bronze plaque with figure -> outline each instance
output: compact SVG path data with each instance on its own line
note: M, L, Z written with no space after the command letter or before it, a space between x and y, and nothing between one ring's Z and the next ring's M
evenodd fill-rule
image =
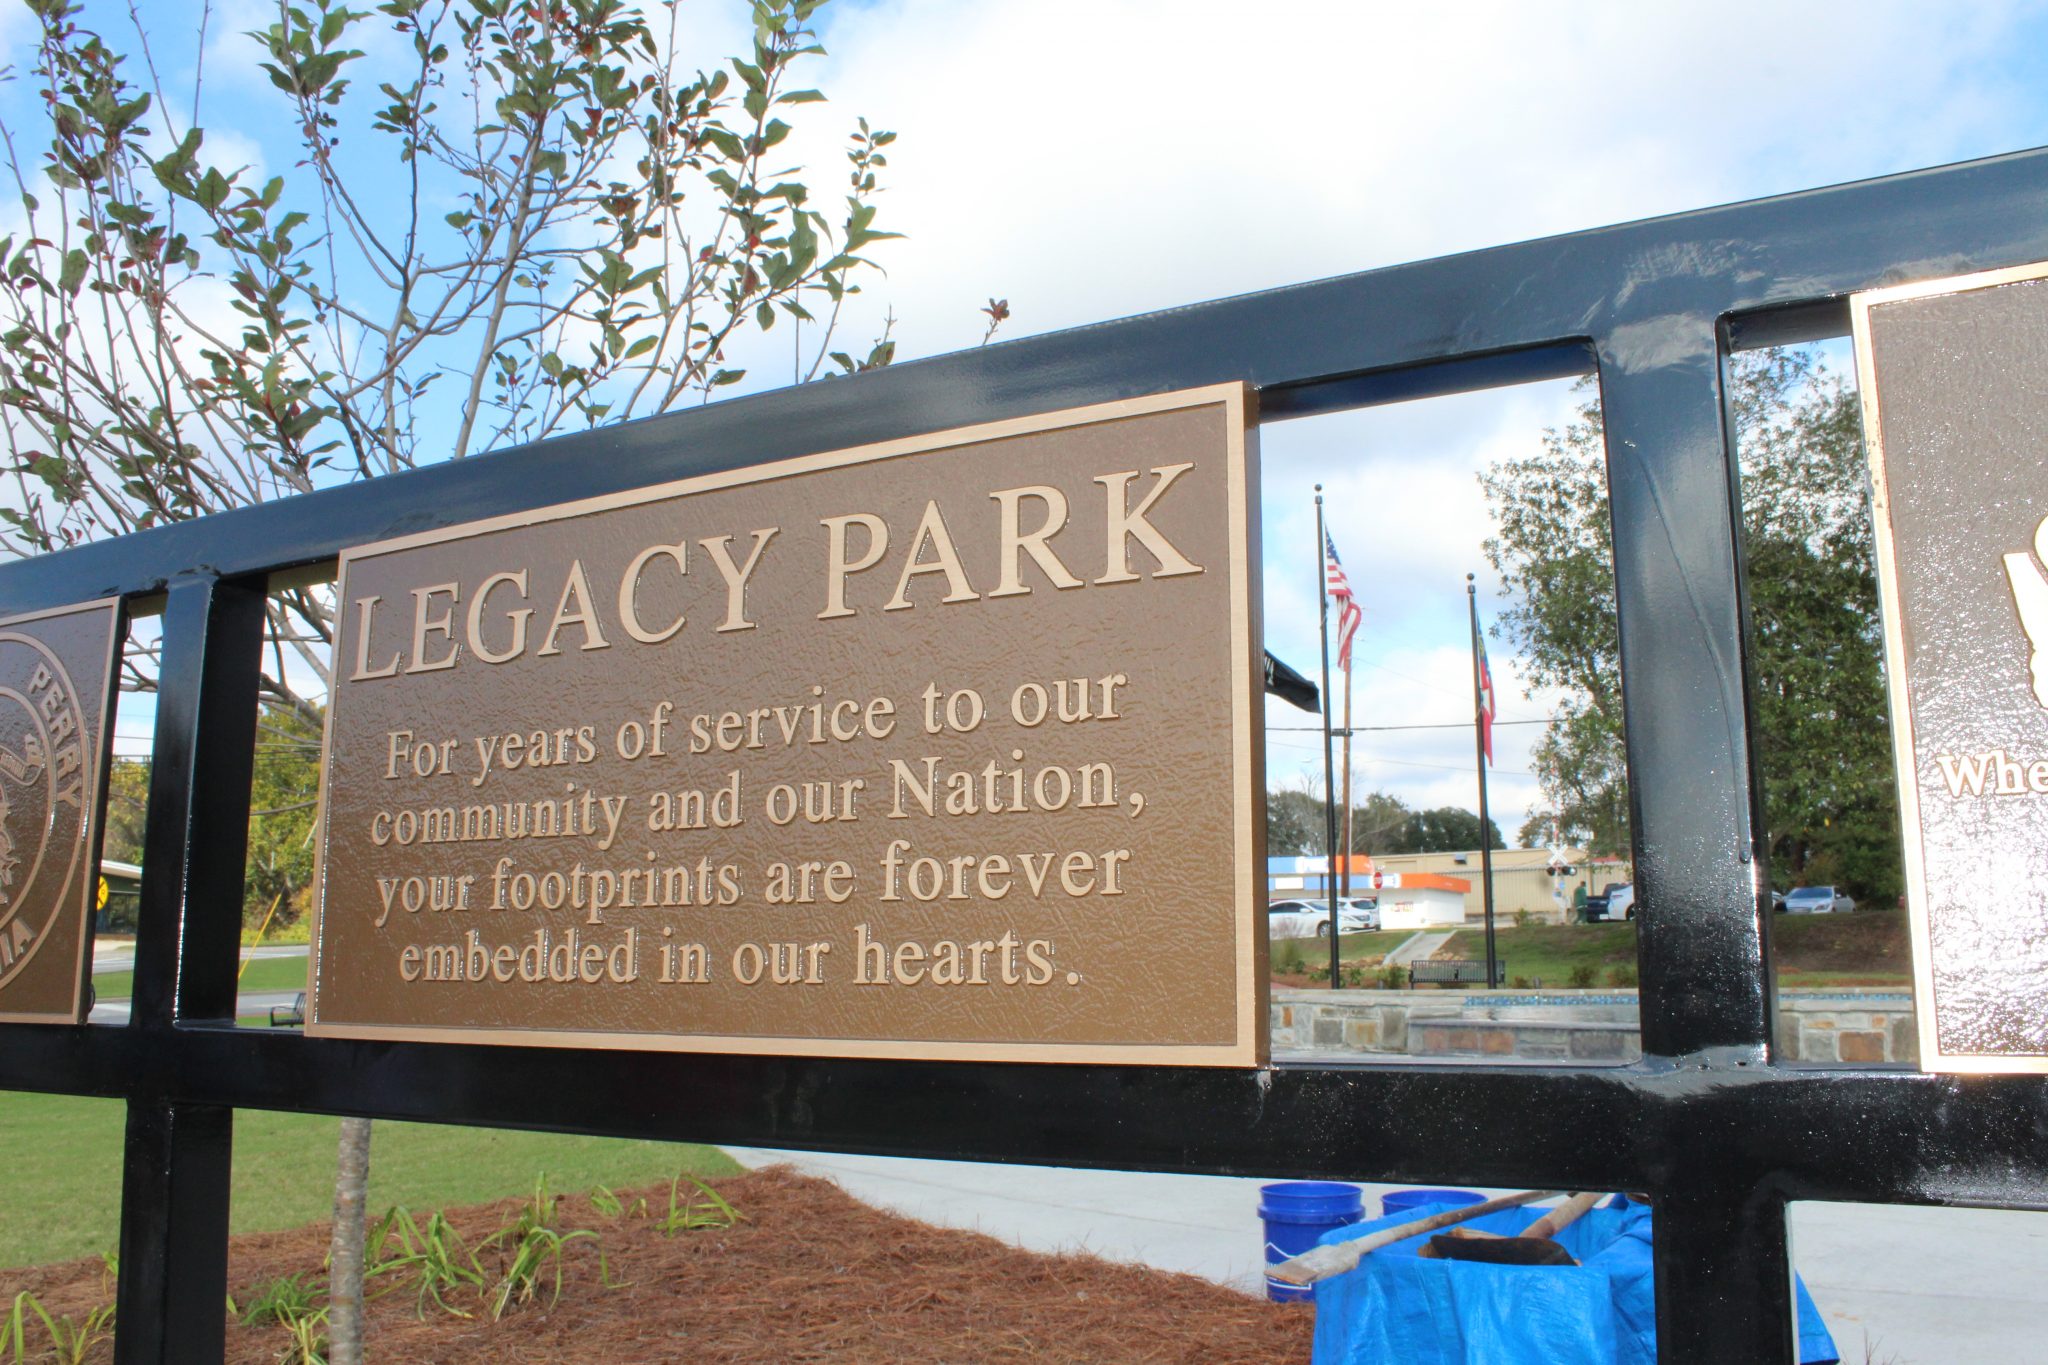
M1900 788L1922 1067L1935 1072L2032 1072L2048 1070L2048 388L2048 264L1916 284L1864 294L1852 305L1872 485L1894 747Z
M307 1031L316 1035L863 1056L1255 1064L1266 1045L1254 905L1261 850L1255 504L1249 391L1234 385L1129 401L756 467L357 549L342 557Z
M79 1023L84 1016L91 915L95 909L100 803L119 616L118 602L103 601L0 620L0 1022Z

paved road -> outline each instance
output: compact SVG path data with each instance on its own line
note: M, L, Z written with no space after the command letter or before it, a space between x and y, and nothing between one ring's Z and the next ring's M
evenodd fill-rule
M266 1019L272 1006L290 1005L298 992L291 990L242 993L237 999L237 1015L242 1016L256 1016ZM124 1025L129 1021L131 1001L124 998L96 1003L89 1014L89 1022L95 1024Z
M111 943L96 944L92 969L94 974L133 970L135 961L133 941L118 941ZM272 945L242 949L241 956L243 960L302 958L307 956L309 949L307 945Z
M2041 1339L2041 1285L2048 1272L2048 1214L1798 1203L1792 1217L1795 1260L1849 1365L2035 1364L2048 1356ZM975 1229L1036 1251L1083 1249L1111 1259L1193 1274L1253 1293L1262 1292L1262 1240L1257 1213L1259 1179L1168 1175L729 1149L745 1165L790 1162L807 1172L830 1177L863 1201L936 1224ZM1386 1187L1366 1184L1368 1213Z

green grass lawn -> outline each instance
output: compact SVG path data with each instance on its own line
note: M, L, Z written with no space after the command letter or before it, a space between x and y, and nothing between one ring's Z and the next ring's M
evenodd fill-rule
M1328 967L1328 946L1325 938L1279 939L1271 944L1271 967L1275 974L1292 975L1318 965ZM1340 935L1339 946L1341 960L1347 964L1374 963L1410 936L1412 931L1384 931Z
M378 1213L396 1203L415 1209L447 1207L526 1193L544 1171L553 1191L584 1193L599 1184L618 1188L664 1181L684 1169L703 1176L730 1174L738 1168L716 1148L690 1144L581 1137L381 1121L374 1125L368 1207ZM117 1243L125 1107L118 1101L0 1091L0 1149L9 1155L5 1198L0 1198L0 1266L39 1264L113 1250ZM289 1228L330 1218L338 1119L244 1110L236 1112L231 1217L234 1232Z
M1573 968L1591 968L1594 986L1610 986L1609 972L1634 970L1636 959L1636 933L1633 921L1612 924L1496 926L1496 951L1511 982L1520 977L1533 984L1539 978L1545 987L1561 988L1570 986ZM1461 929L1436 952L1435 957L1484 961L1485 937L1482 929Z
M1821 916L1775 914L1771 928L1781 987L1870 986L1906 986L1910 984L1910 946L1903 911L1885 910ZM1636 961L1636 925L1633 921L1613 924L1496 926L1496 948L1510 979L1541 980L1546 987L1567 987L1574 967L1591 967L1596 988L1615 986L1610 974L1634 968ZM1480 960L1485 956L1483 929L1460 929L1435 955L1441 958Z
M254 959L248 962L237 987L241 992L301 990L306 988L308 969L306 957ZM92 983L97 1001L131 998L133 989L133 974L130 970L93 975Z

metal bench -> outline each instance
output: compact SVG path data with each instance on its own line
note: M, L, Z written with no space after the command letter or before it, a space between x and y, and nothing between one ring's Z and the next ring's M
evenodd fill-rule
M1484 961L1429 959L1408 964L1409 984L1411 988L1420 983L1433 983L1451 985L1485 984L1486 968ZM1494 985L1499 986L1507 980L1507 965L1505 959L1496 959L1496 975Z
M287 1006L272 1006L270 1010L270 1024L274 1027L302 1027L305 1020L306 993L302 991L296 994L291 1004Z

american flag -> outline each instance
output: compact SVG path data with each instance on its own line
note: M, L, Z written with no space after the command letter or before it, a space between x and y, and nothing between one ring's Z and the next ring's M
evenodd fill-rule
M1478 658L1480 697L1479 718L1481 742L1486 761L1490 766L1494 762L1492 731L1496 713L1495 694L1484 644L1480 642Z
M1326 530L1325 537L1326 562L1325 567L1326 589L1328 596L1339 604L1339 645L1338 658L1340 667L1348 672L1351 665L1351 648L1353 637L1362 619L1362 610L1358 605L1331 538Z

